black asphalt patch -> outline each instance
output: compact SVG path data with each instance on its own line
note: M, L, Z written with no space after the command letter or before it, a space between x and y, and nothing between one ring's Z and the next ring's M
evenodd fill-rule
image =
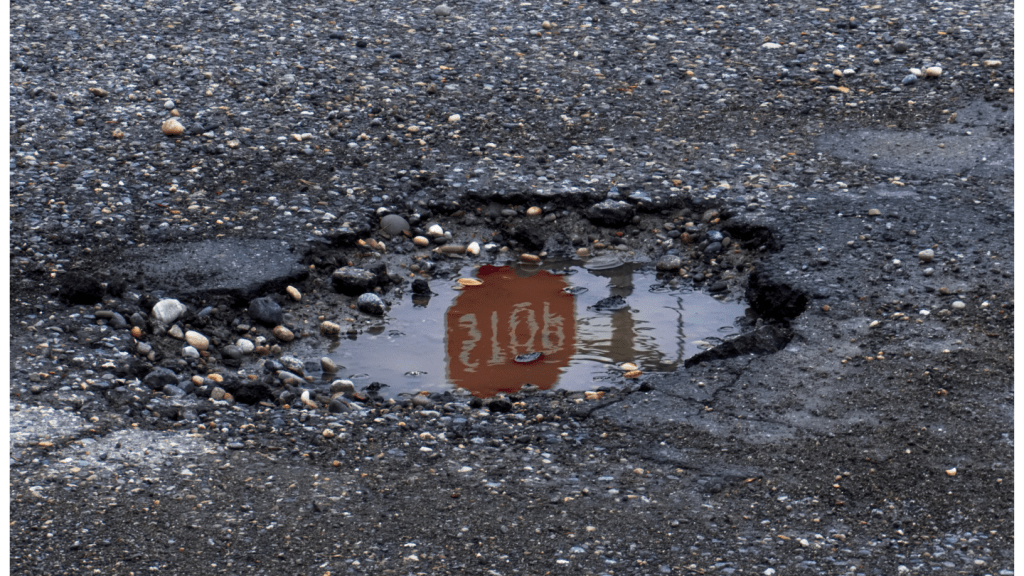
M156 290L163 290L168 296L209 295L225 295L247 299L273 291L280 291L290 283L300 281L308 275L308 271L300 262L303 253L285 242L276 240L249 240L225 239L173 244L164 244L133 249L127 256L126 262L136 262L144 283Z

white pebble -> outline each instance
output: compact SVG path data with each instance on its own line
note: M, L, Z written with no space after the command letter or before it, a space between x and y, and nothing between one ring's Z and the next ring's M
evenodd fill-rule
M168 330L167 334L172 337L180 340L184 339L184 333L182 329L176 323Z
M766 42L761 45L762 50L763 49L778 49L782 47L782 45L778 43L772 42Z
M174 109L176 105L175 104L173 100L167 100L163 105L165 109L169 110Z
M444 236L444 231L440 225L434 224L429 227L427 231L428 235L437 237L438 236Z
M448 117L447 121L450 123L456 123L460 121L462 117L458 114L453 114Z
M182 350L183 357L190 358L200 358L200 353L196 348L192 346L185 346Z
M929 267L923 270L923 275L926 276L932 276L935 272L934 268Z
M255 346L253 342L245 338L241 338L236 341L235 345L245 354L249 354L254 350Z
M917 68L911 68L910 67L909 72L915 76L920 77L924 75L924 74L921 69Z
M153 307L152 312L153 316L160 322L164 324L171 324L177 320L187 310L186 306L176 299L166 299L160 301Z
M931 249L927 249L919 252L917 257L923 262L931 262L934 258L934 251Z
M930 77L940 77L943 71L942 68L937 66L932 66L934 67L929 67L925 69L925 74Z
M950 305L955 309L964 309L966 306L965 302L959 301L955 301Z
M466 247L466 252L474 256L479 255L480 251L480 245L476 242L472 242Z

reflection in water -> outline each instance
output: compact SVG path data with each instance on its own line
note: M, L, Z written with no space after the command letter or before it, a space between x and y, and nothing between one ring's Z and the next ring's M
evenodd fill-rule
M435 297L393 307L387 330L366 331L354 342L344 341L330 356L348 371L341 374L370 373L370 379L390 384L389 393L447 390L453 384L481 397L518 391L528 382L546 390L555 386L584 391L605 384L620 385L618 363L635 362L644 371L672 371L688 357L700 351L695 342L732 333L735 319L745 313L742 303L722 302L700 292L685 292L665 286L654 274L630 263L602 270L585 270L576 262L563 262L560 266L486 266L462 271L465 276L476 275L484 284L459 290L434 282ZM594 304L610 296L622 296L628 305L620 310L597 310ZM541 359L527 363L515 363L516 356L541 352Z

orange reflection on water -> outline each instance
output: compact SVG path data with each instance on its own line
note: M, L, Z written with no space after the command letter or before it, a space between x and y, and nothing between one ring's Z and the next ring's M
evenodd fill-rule
M448 379L452 383L484 399L500 392L515 393L527 382L547 390L554 385L576 351L575 303L573 296L562 291L569 285L563 277L544 270L528 273L505 266L500 267L487 265L478 270L477 277L484 282L481 286L467 287L456 298L446 315L446 343ZM516 363L514 357L540 351L542 358L528 364Z

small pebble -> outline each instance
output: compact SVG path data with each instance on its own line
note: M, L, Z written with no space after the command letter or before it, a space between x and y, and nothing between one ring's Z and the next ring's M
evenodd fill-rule
M187 310L186 306L176 299L165 299L158 302L153 306L152 313L154 317L161 323L169 325L176 321Z
M480 251L480 245L476 242L471 242L466 248L466 252L474 256L479 255Z
M417 236L413 238L413 242L416 246L425 247L430 244L430 240L423 236Z
M540 216L542 213L542 209L539 207L533 206L535 207L531 207L525 212L529 216Z
M285 291L295 300L300 302L302 295L298 290L292 286L288 286Z
M871 208L873 209L869 209L868 214L870 216L877 216L881 215L881 211L880 210L876 208Z
M355 391L354 383L349 380L343 379L333 381L330 386L330 392L332 396L339 394L354 393Z
M539 256L525 253L520 255L520 261L527 263L538 263L542 260Z
M983 67L990 68L997 68L1002 66L1002 62L999 60L984 60L983 63Z
M434 14L437 16L444 17L449 16L452 12L452 8L445 4L442 4L434 8Z
M189 330L191 331L186 332L184 336L185 340L189 345L194 347L198 350L207 350L209 346L209 341L207 337L197 332Z
M235 346L236 346L241 350L243 354L249 354L253 352L255 345L252 341L244 338L240 338L235 342Z
M450 123L456 123L460 121L462 117L458 114L453 114L448 116L447 121Z
M182 350L182 356L186 358L190 358L194 359L202 357L200 353L194 346L185 346Z
M184 339L185 335L182 329L175 323L167 332L167 334L172 337L180 340Z
M930 249L926 249L919 252L917 256L923 262L930 262L934 259L935 253L934 255L934 250Z
M357 300L357 306L359 310L369 314L378 315L383 315L385 311L385 305L382 299L374 293L363 293Z
M164 134L170 136L180 136L184 131L184 126L177 120L172 118L163 122L161 129Z
M966 304L964 302L957 300L959 301L955 301L951 304L952 308L960 310L965 308Z
M293 332L284 326L282 325L278 325L273 329L273 333L275 337L282 341L287 342L293 341L295 337Z
M926 276L932 276L935 272L934 268L929 267L923 270L923 275Z
M444 235L444 230L440 225L434 224L429 227L427 231L427 235L436 237Z
M324 372L329 373L334 373L338 371L338 366L331 358L327 357L322 357L320 360L321 367Z
M925 73L929 77L937 77L941 76L943 71L941 67L933 66L926 68Z
M908 74L902 79L901 83L904 85L908 85L916 83L919 77L913 74Z

